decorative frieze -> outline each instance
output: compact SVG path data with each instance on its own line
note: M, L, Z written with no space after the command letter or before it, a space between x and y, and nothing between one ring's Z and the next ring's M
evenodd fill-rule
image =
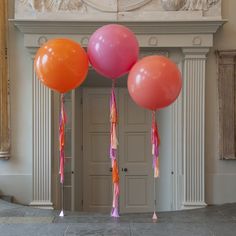
M149 19L154 20L159 20L164 19L169 20L178 18L184 20L196 18L200 19L206 16L216 16L221 17L221 0L159 0L161 1L153 0L80 0L15 0L15 18L22 19L28 18L29 19L49 19L52 17L55 19L61 19L61 17L80 20L85 18L93 20L117 19L127 20L127 17L132 19L133 18L137 20L145 20Z

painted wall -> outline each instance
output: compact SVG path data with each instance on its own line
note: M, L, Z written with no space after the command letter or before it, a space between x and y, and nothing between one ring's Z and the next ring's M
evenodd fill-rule
M236 17L235 13L236 5L236 0L224 0L222 7L222 15L224 19L228 19L228 21L216 34L214 38L214 48L210 51L207 67L206 92L206 141L205 145L206 161L206 200L208 204L218 204L232 202L236 202L236 161L227 161L219 160L219 128L218 111L217 70L216 59L214 52L217 48L218 50L227 49L236 49Z
M6 195L10 195L14 196L16 201L25 204L29 204L31 200L32 190L32 114L32 73L29 69L31 64L31 60L28 53L24 50L23 43L23 35L16 29L11 22L10 27L9 42L10 72L11 116L11 158L7 161L0 161L0 192ZM11 0L9 8L10 15L9 18L13 18L13 14L14 8Z
M12 156L9 161L0 161L0 192L14 196L16 201L25 204L29 204L32 197L32 115L28 115L32 112L32 73L29 69L31 64L31 60L28 53L24 50L23 43L23 36L11 23L10 28L10 81L11 103L11 124ZM208 204L217 204L229 202L236 202L236 161L225 161L219 160L218 135L218 112L217 89L217 72L216 59L214 53L216 49L236 49L236 17L234 9L236 9L236 0L223 0L223 18L227 18L229 22L215 35L214 46L209 55L209 59L207 65L206 98L206 199ZM10 18L13 18L13 0L10 0L11 4L10 9Z

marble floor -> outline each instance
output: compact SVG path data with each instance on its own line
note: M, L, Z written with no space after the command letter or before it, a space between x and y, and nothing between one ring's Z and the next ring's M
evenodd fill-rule
M0 236L6 236L51 235L58 235L70 236L77 235L116 236L140 235L147 236L151 235L166 236L190 236L194 235L199 236L236 236L236 204L229 204L218 206L210 206L203 209L181 211L177 212L167 212L159 213L159 218L157 222L153 223L151 218L153 214L124 214L118 219L113 219L108 216L110 215L94 213L72 212L66 212L66 216L62 218L58 216L59 212L52 210L44 210L32 208L25 206L10 203L0 200Z

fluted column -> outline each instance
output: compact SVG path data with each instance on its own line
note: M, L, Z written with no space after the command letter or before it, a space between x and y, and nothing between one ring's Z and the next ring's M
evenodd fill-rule
M32 201L30 205L46 208L52 208L51 183L51 173L52 139L52 125L51 127L52 119L52 109L51 105L52 101L52 95L50 90L42 84L37 78L35 72L33 74L33 169L32 173L33 177L33 197Z
M184 198L183 207L186 208L198 207L206 205L205 202L205 194L204 187L205 189L204 159L205 159L204 154L205 120L205 78L206 56L209 50L208 48L183 48L184 59L183 78L184 82L183 93L184 93L183 118L183 134L184 144L183 148L184 166Z
M0 1L0 158L7 159L10 157L10 131L9 102L9 96L8 81L7 58L7 7L7 3L5 0L1 0L3 1Z

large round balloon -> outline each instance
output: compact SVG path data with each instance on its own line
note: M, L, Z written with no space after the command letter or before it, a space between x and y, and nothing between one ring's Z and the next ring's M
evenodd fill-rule
M90 38L88 45L88 53L89 59L91 64L97 72L106 77L111 79L115 79L129 72L133 65L137 62L138 58L139 50L138 42L134 34L127 28L121 25L114 24L110 24L102 27L95 31Z
M77 43L71 40L59 38L60 39L53 39L46 42L37 52L34 63L36 73L39 79L44 85L61 93L67 92L75 88L81 84L85 80L88 70L89 61L88 63L88 57L84 49Z
M175 63L169 59L163 56L147 56L134 65L129 74L128 79L128 89L131 96L134 101L140 106L151 110L155 110L163 108L169 105L175 101L179 94L181 90L182 84L181 75L179 70Z

